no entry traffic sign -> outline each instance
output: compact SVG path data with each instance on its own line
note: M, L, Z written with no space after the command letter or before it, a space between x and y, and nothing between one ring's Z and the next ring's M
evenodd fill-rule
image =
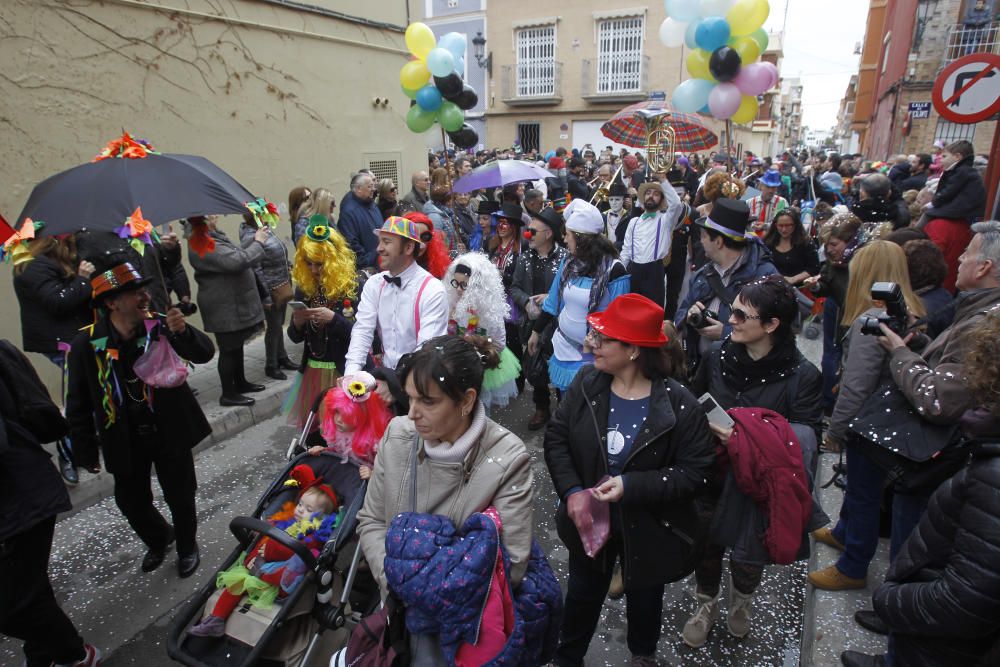
M942 117L952 122L969 124L985 120L1000 112L1000 55L985 53L976 53L957 60L946 67L935 81L932 93L932 100L934 107Z

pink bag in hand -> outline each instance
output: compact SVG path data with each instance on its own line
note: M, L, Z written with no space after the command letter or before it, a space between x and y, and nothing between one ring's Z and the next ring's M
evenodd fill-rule
M594 558L608 541L610 534L610 509L608 503L597 499L594 494L594 489L604 483L609 477L605 476L595 487L572 494L567 500L567 510L577 529L585 552L589 557Z
M156 388L171 388L183 385L190 371L185 363L174 350L167 339L161 337L148 343L144 353L135 363L133 369L137 377L149 386Z

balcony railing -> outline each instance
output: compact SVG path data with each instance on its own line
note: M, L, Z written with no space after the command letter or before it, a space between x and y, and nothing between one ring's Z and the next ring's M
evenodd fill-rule
M557 104L562 101L562 62L547 62L524 63L503 66L501 76L501 90L503 102L512 106Z
M641 56L638 60L624 58L610 53L607 57L600 57L595 60L582 60L581 82L582 86L581 96L586 100L597 102L616 102L639 101L646 99L648 95L649 56Z
M992 22L977 27L960 24L952 26L949 32L942 65L946 65L960 58L973 53L987 53L1000 54L1000 23Z

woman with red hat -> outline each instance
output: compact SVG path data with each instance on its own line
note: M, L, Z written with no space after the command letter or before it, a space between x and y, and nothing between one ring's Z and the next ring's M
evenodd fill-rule
M714 459L714 441L706 419L694 396L673 377L675 370L663 346L669 341L662 331L663 309L644 296L631 293L616 297L603 312L589 314L585 346L593 352L593 366L584 366L577 374L547 429L544 444L545 460L561 502L556 517L558 534L569 550L569 576L564 615L554 665L581 666L601 613L616 560L620 558L626 598L627 641L634 666L654 665L661 624L664 585L690 574L698 557L695 547L699 525L694 498L705 490ZM593 545L594 511L609 503L610 527L605 543Z

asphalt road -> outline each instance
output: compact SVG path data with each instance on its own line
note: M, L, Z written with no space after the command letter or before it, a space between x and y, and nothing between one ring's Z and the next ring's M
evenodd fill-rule
M105 667L171 665L165 649L168 624L182 603L214 575L214 569L236 545L227 528L231 517L251 512L258 498L283 465L283 454L294 432L279 416L264 422L201 454L197 461L198 480L199 538L203 560L201 568L191 579L179 580L172 557L154 574L142 574L138 567L144 551L110 498L57 524L50 571L58 598L87 640L101 648L106 654ZM679 637L683 624L694 608L693 577L668 586L664 602L663 628L658 657L670 665L790 666L798 664L805 585L805 563L769 567L754 602L752 631L743 641L727 635L724 620L714 628L708 644L697 651L684 646ZM494 418L522 437L532 454L535 471L536 497L535 532L561 582L565 585L567 552L557 537L552 519L557 501L541 454L542 432L529 432L525 426L533 408L527 393L507 409L494 414ZM619 667L630 662L625 642L624 600L608 600L587 658L587 666ZM0 635L0 665L13 667L21 664L19 643ZM812 341L803 341L808 357L816 359L816 347ZM726 576L722 595L729 590Z

